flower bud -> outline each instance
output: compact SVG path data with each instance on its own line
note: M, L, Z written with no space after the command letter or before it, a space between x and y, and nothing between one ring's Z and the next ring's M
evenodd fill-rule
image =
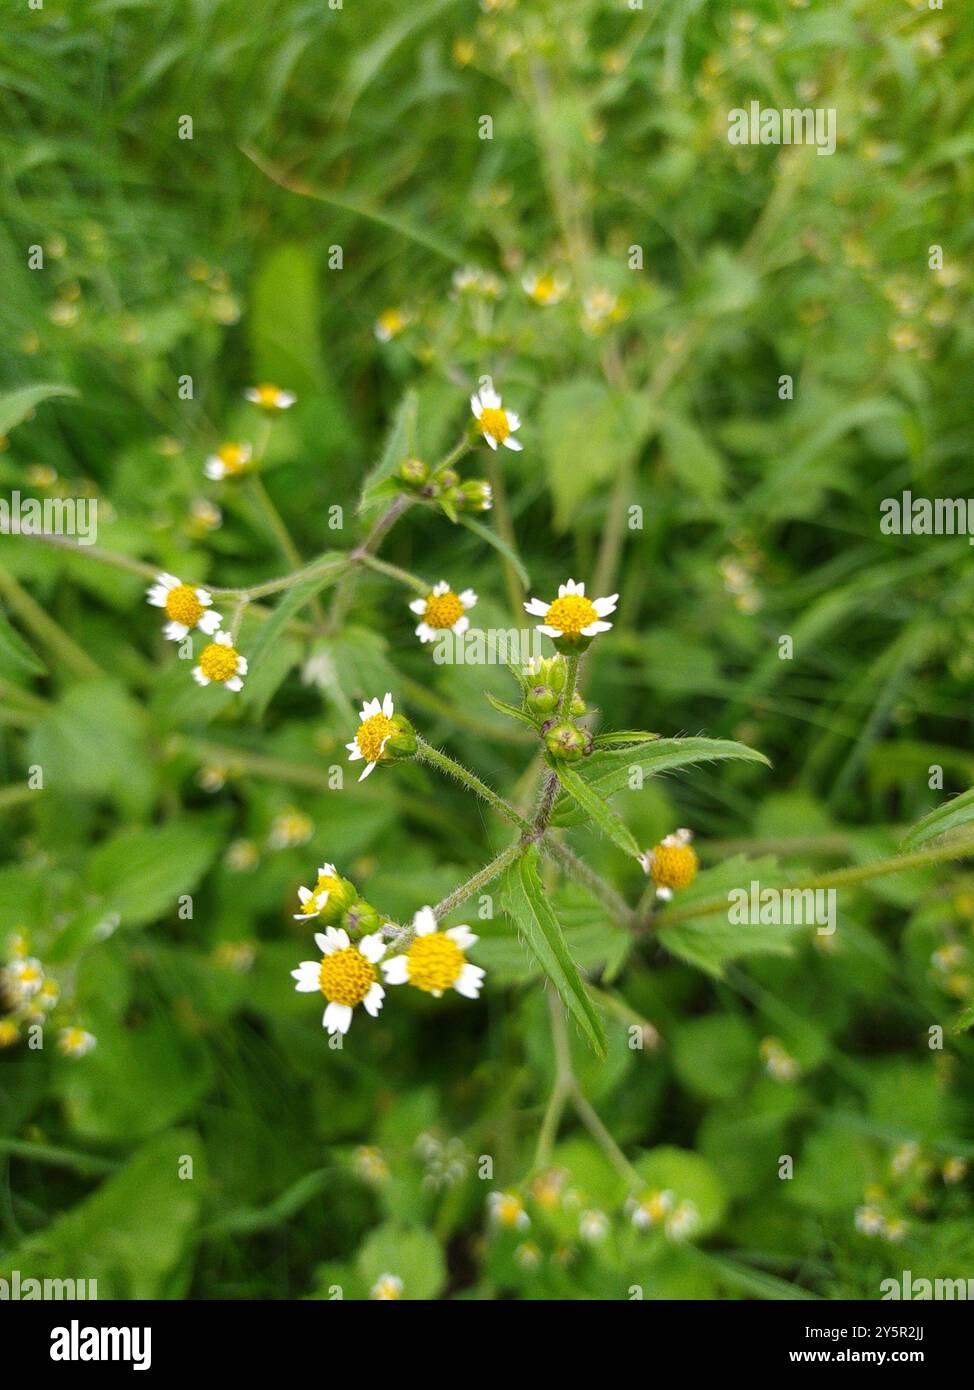
M492 491L491 486L485 479L471 479L464 482L457 488L453 500L460 511L477 512L490 510L492 505Z
M459 475L454 468L445 468L438 473L437 478L445 492L457 488L460 480Z
M427 465L419 459L411 457L405 460L400 468L400 478L409 485L419 487L426 482L429 472Z
M384 920L373 906L361 899L356 899L348 908L341 923L353 940L363 935L379 930Z
M536 684L528 689L525 698L525 706L528 712L537 715L548 715L554 712L557 707L559 699L558 693L549 686L544 684Z
M403 714L395 714L391 721L395 728L396 732L390 735L385 746L385 756L393 760L403 760L411 758L415 755L417 747L417 740L415 731L409 720Z
M358 899L358 891L354 884L346 879L325 877L319 879L316 890L326 889L327 893L316 919L324 925L337 925L350 907Z
M585 714L587 710L586 703L577 691L573 695L570 712L573 717L579 717Z
M566 720L551 722L544 732L545 744L551 756L560 761L575 762L591 754L593 743L592 735L587 731Z

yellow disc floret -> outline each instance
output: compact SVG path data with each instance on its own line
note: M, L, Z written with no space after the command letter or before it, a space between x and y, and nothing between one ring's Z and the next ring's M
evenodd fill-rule
M657 887L679 889L687 887L694 879L698 866L698 856L689 844L675 844L669 845L662 843L655 846L652 852L651 876Z
M254 389L257 397L256 403L264 407L274 408L277 405L280 394L280 390L276 385L267 383L261 383Z
M392 720L382 713L378 713L363 721L356 732L356 741L364 759L371 763L378 762L382 756L382 747L385 739L396 732L396 726Z
M357 948L353 945L326 956L322 961L319 973L319 985L321 992L328 1001L351 1007L360 1004L377 980L375 968Z
M588 598L578 594L566 594L552 602L545 617L545 624L567 635L579 635L582 629L598 621L598 614L594 605Z
M463 614L463 605L457 594L449 590L440 594L432 594L428 597L425 615L425 621L429 627L437 629L451 629Z
M194 588L187 584L179 584L168 592L165 604L166 615L172 620L189 628L194 627L204 612L204 608Z
M483 433L489 435L498 443L502 443L510 435L511 430L506 411L502 408L483 408L479 417L479 424Z
M222 445L216 452L227 473L232 474L241 472L248 462L250 457L250 452L247 447L236 443Z
M417 938L407 951L409 983L426 992L441 993L452 986L459 977L465 963L464 951L445 933L431 933Z
M217 643L210 643L203 650L200 656L199 665L204 675L210 680L216 682L225 682L236 674L238 663L238 654L235 648L229 645Z

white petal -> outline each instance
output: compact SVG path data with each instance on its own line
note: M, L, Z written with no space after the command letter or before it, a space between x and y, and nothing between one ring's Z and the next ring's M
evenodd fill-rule
M554 638L562 637L561 631L547 624L539 624L536 630L542 634Z
M372 772L377 764L373 762L369 762L359 777L359 782L364 781Z
M670 900L673 896L673 890L667 887L658 887L656 891L656 896L665 901Z
M223 480L226 474L226 470L225 466L221 460L215 456L211 456L206 461L204 468L204 474L209 480L218 481Z
M521 423L519 415L515 412L507 410L506 415L509 428L513 431L518 429Z
M432 591L434 596L439 596L449 591L449 585L447 581L442 580L437 582Z
M363 722L376 714L381 712L381 707L377 699L373 699L364 702L360 715L360 720Z
M352 1019L352 1007L331 1001L325 1009L323 1017L323 1025L327 1030L329 1034L339 1033L344 1034L348 1032Z
M225 688L234 692L239 692L242 688L242 681L239 676L234 675L225 682Z
M213 637L216 644L223 645L232 645L231 635L225 632L220 632Z
M295 987L298 992L312 992L319 989L320 971L320 962L306 961L301 963L297 969L290 972L292 976L297 982Z
M418 616L425 613L427 605L427 599L418 598L409 603L409 609Z
M208 635L214 634L220 627L222 622L222 618L220 614L213 609L201 615L197 625L201 631Z
M408 957L403 954L382 962L381 967L387 985L400 985L408 982Z
M393 698L390 692L386 692L382 704L382 712L387 718L391 718L394 712Z
M196 596L200 603L205 607L212 605L213 600L211 595L205 588L197 588L195 591Z
M612 624L608 622L596 621L580 629L581 636L590 637L611 629Z
M424 936L437 932L437 920L430 906L424 906L415 913L412 925L417 936Z
M200 686L208 686L210 679L205 675L200 667L196 666L192 670L193 677Z
M179 586L181 582L177 577L167 572L162 572L157 577L157 583L161 585L167 590L173 589Z
M436 631L423 621L415 630L416 635L422 643L427 643L436 640Z
M476 999L479 995L485 973L483 968L466 962L453 986L456 992L467 998Z
M527 613L536 616L545 616L548 610L551 605L537 598L531 598L530 601L524 603L524 608Z
M619 595L615 594L608 597L593 600L593 606L599 617L606 617L615 611Z
M381 985L375 982L363 999L363 1006L368 1014L373 1017L377 1016L381 1008L385 996L385 992Z
M238 655L237 664L237 675L246 675L249 669L249 663L247 658Z
M475 417L479 419L483 408L479 396L475 394L470 397L471 410Z
M330 863L326 863L321 865L318 870L319 876L338 877L335 865Z
M451 631L457 635L462 635L470 626L470 620L466 615L462 615L452 627Z
M496 441L490 434L485 434L484 437L489 446L492 450L496 451L498 446Z
M359 951L365 958L373 964L377 963L385 953L386 947L385 940L381 933L372 933L361 938L358 944Z
M147 601L151 606L164 607L168 596L168 591L162 584L158 584L147 589Z
M483 407L490 409L495 409L500 408L502 403L501 398L491 386L482 389L480 393L480 400Z
M314 935L314 941L323 955L331 954L332 949L329 944L327 938L323 932L316 932Z
M359 760L364 757L356 740L345 745L349 753L349 760L354 761Z
M445 935L455 942L463 950L467 950L477 943L479 938L466 924L462 924L446 930Z
M468 588L459 594L459 596L462 606L466 609L472 608L477 603L477 594L473 590Z
M350 944L350 939L345 929L340 927L329 926L326 931L326 935L331 945L332 950L343 950L348 948Z
M168 640L181 641L185 638L190 629L184 624L175 621L171 621L164 626L163 633Z
M518 440L512 436L508 436L504 441L505 447L512 451L519 452L523 450L523 444Z

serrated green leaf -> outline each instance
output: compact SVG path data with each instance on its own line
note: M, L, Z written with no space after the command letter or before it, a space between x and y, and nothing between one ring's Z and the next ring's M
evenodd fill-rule
M640 850L631 832L622 820L592 787L569 767L559 763L555 768L559 783L585 814L593 821L627 854L634 858L639 856Z
M579 1025L596 1054L603 1058L606 1053L606 1041L602 1022L567 947L562 929L549 903L538 873L538 849L534 845L507 872L505 880L505 900L507 908L546 975L550 978L569 1012Z
M661 734L645 731L628 731L607 732L595 736L593 742L595 749L634 746L643 743L657 741L661 738Z
M118 913L123 926L142 925L166 914L175 913L178 897L192 890L212 862L220 846L222 835L220 828L211 819L184 816L178 822L163 826L124 831L95 850L89 858L87 888L100 896L106 913Z
M681 739L659 739L642 746L602 749L594 752L584 765L584 780L591 789L604 799L629 786L631 771L637 768L646 776L705 762L732 759L757 762L770 766L769 760L761 753L735 741L692 737ZM562 800L556 805L551 821L553 825L565 827L580 824L584 817L575 804Z

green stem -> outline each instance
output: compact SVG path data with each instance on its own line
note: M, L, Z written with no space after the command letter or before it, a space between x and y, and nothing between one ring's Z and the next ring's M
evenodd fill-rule
M577 683L580 655L579 653L572 653L566 657L566 679L559 710L560 718L567 719L570 715L571 707Z
M517 553L517 546L503 472L496 451L491 451L488 461L488 478L491 486L494 512L498 534L510 550ZM518 618L523 613L524 592L518 572L506 555L502 555L502 563L509 599L514 617Z
M519 838L496 856L483 868L454 890L433 909L435 916L439 919L445 916L499 876L507 867L523 855L527 844Z
M533 833L533 826L502 798L472 773L440 750L434 748L421 737L417 737L417 759L441 770L465 786L492 806L500 815L523 831Z
M431 470L430 477L434 478L448 468L452 467L472 446L469 438L465 435Z
M116 1161L55 1146L8 1138L0 1138L0 1151L31 1162L60 1167L71 1168L80 1173L96 1176L115 1172L120 1165Z
M65 667L80 677L89 677L101 674L101 669L83 649L61 628L8 571L0 567L0 593L6 600L11 609L37 638L44 645L62 662Z
M542 847L598 901L602 903L613 917L630 928L636 926L636 915L617 891L600 875L582 860L566 845L545 835Z
M378 573L382 574L411 589L426 598L432 590L432 585L419 577L400 567L380 559L372 554L364 553L361 557L360 563Z

